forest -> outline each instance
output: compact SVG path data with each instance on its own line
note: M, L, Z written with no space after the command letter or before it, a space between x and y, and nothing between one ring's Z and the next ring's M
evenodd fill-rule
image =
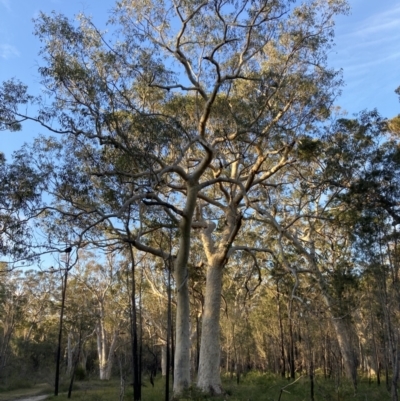
M83 13L73 21L60 14L40 14L35 21L35 34L41 41L39 73L43 92L35 94L17 78L0 83L0 128L2 136L28 129L42 132L8 159L0 152L0 392L47 382L55 398L81 396L83 400L221 399L242 400L398 400L400 365L400 202L400 116L388 119L376 110L362 110L351 118L339 107L343 73L329 67L327 56L334 43L334 18L348 12L346 0L119 0L109 15L107 30L101 30ZM78 391L91 381L117 389L111 399ZM235 394L245 386L263 388L261 395ZM297 385L307 390L300 398L295 398ZM156 397L148 395L154 386L160 390Z

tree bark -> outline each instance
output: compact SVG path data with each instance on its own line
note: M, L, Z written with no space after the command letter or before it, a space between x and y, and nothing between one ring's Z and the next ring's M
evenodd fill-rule
M277 281L276 285L277 289L277 294L276 298L277 304L277 310L279 325L280 350L280 374L283 379L286 375L286 365L285 361L284 340L284 335L281 309L280 302L279 282Z
M74 367L73 359L74 349L72 346L72 338L73 336L71 332L69 332L67 338L67 374L70 375L71 375L72 372Z
M198 188L195 184L192 186L188 185L187 194L187 200L183 216L180 222L180 234L179 249L176 260L174 269L176 286L177 290L176 299L177 304L175 330L176 339L175 344L174 371L174 384L173 391L175 396L180 394L190 386L190 305L188 279L188 269L187 264L189 258L192 220L197 200Z
M222 389L219 370L220 366L220 345L219 341L220 335L220 326L219 322L220 318L221 294L222 290L222 268L218 264L214 265L210 265L207 270L206 285L206 290L204 307L202 328L198 378L197 385L200 389L208 393L214 394L218 394L222 393Z
M162 376L165 377L167 373L167 345L162 345L161 348L161 368Z
M348 329L346 323L342 319L338 318L332 317L331 321L334 328L338 343L341 354L342 354L343 362L346 374L347 377L352 380L353 385L356 390L357 386L357 363L354 351L352 345L351 337Z
M59 327L58 341L57 354L56 366L55 381L55 386L54 395L58 397L60 369L61 351L62 332L63 328L63 319L65 302L66 294L67 282L69 267L69 252L67 255L66 267L64 275L64 279L62 282L62 296L60 316Z
M99 376L100 380L110 380L113 362L113 356L115 348L117 344L118 332L119 331L115 330L113 336L109 349L107 349L107 339L106 332L104 326L104 322L99 322L96 332L97 336L97 343L99 363Z
M220 328L219 324L221 303L223 269L229 257L229 251L241 226L242 216L238 214L235 208L231 208L226 215L227 225L217 247L214 244L212 233L217 226L212 222L208 223L207 228L202 231L202 240L208 263L206 282L206 291L204 301L204 309L202 321L201 341L199 361L199 365L197 386L203 391L213 394L218 394L222 393L222 389L220 377Z

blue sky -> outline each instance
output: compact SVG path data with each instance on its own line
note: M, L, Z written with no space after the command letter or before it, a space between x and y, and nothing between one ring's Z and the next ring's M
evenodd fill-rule
M378 108L381 114L389 118L400 113L400 104L393 90L400 85L400 2L396 0L350 0L351 14L337 18L336 27L336 46L329 52L330 66L343 69L345 82L342 95L336 103L351 114L366 109ZM27 84L32 92L37 92L39 88L39 76L37 70L40 60L38 54L40 45L38 39L33 36L33 19L41 11L49 13L53 10L72 16L80 11L92 15L96 24L102 26L107 17L107 13L113 6L115 0L0 0L0 82L10 78L15 77ZM0 132L0 151L5 153L7 157L25 142L30 140L40 132L40 128L30 125L21 132Z

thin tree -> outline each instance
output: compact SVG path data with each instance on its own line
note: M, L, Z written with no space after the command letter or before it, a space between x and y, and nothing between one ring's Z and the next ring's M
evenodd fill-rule
M67 285L68 273L72 266L70 266L70 254L72 250L72 247L68 247L63 251L66 255L64 274L62 280L62 292L61 303L60 316L58 338L57 352L56 363L55 380L54 395L58 397L59 387L60 368L61 352L62 335L63 327L63 320L65 305Z

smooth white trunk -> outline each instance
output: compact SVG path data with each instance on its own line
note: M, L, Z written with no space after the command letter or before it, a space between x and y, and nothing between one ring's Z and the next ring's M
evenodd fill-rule
M352 334L348 324L344 319L335 317L331 311L331 321L334 328L339 347L343 360L344 367L345 369L346 377L351 380L355 389L357 388L357 358L355 352L353 348ZM328 308L328 310L332 311L333 307L331 299L326 293L326 289L324 283L322 283L320 278L320 287L323 293L323 297Z
M214 222L209 222L207 228L202 231L202 240L208 263L206 279L206 291L204 301L204 309L203 313L198 375L197 386L203 391L210 394L222 394L222 389L220 375L220 314L222 290L222 280L224 267L229 257L229 250L238 233L241 223L241 216L235 212L236 208L232 208L228 213L226 217L227 224L218 245L215 244L212 234L216 227Z
M99 365L99 376L100 380L109 380L111 376L113 361L113 356L117 343L118 334L118 330L114 330L113 336L110 344L108 347L108 342L107 333L105 329L104 318L104 311L102 305L100 304L101 315L98 323L96 331L97 337L97 346Z
M335 331L342 356L347 377L352 380L355 387L357 383L357 368L356 357L352 346L352 342L350 334L345 322L341 319L337 319L333 318L332 321Z
M162 376L166 376L167 368L167 349L166 345L162 345L161 348L161 366Z
M176 298L177 304L175 334L176 338L175 345L174 370L174 385L173 390L174 396L178 396L184 392L190 385L190 304L188 282L188 269L187 265L190 251L190 240L192 220L196 204L198 188L194 186L188 188L187 195L187 201L183 216L180 225L180 236L179 249L175 263L174 276L177 289Z
M117 344L118 333L116 330L113 335L113 338L107 354L106 349L106 343L103 343L101 352L99 355L99 376L100 380L110 380L112 371L113 363L113 357L115 349Z
M206 281L206 289L205 300L202 324L201 341L198 377L197 386L205 392L212 394L218 394L222 393L222 389L220 375L220 313L222 285L222 268L218 266L208 266Z
M175 395L179 395L190 386L190 320L189 299L189 295L187 279L187 267L180 272L181 274L176 273L176 281L178 289L176 297L177 303L175 337L176 338L175 345L174 372L174 386L173 391Z

